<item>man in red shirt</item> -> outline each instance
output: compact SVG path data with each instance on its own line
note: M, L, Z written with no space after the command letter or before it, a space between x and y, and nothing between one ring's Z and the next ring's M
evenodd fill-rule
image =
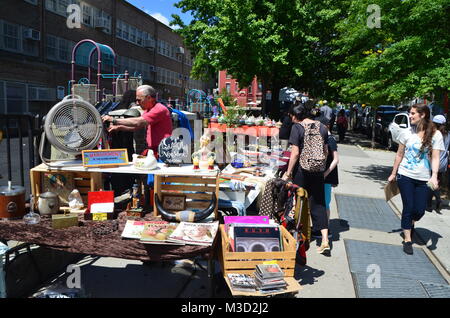
M145 128L147 128L147 134L146 139L148 148L152 150L155 155L157 154L159 144L163 138L171 136L172 132L172 123L170 111L164 105L156 102L156 91L152 86L146 85L142 85L137 88L136 93L136 100L145 112L140 116L142 117L113 119L113 117L107 115L102 117L103 122L109 121L113 124L108 127L108 132L118 131L133 131Z

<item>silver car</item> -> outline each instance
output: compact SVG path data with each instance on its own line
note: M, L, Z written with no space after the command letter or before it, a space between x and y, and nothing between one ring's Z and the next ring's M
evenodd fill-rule
M388 140L387 144L389 149L394 149L394 143L398 143L398 138L401 132L405 130L410 128L410 124L409 113L405 112L404 112L397 114L393 119L393 120L389 125L389 133Z

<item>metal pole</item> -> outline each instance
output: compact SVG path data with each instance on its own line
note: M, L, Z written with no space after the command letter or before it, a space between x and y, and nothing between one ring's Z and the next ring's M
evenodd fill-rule
M9 128L10 130L9 123L9 116L7 116L6 119L6 135L7 141L6 139L7 145L7 156L8 174L8 181L12 181L11 162L11 152L10 137Z
M22 121L20 116L17 116L19 136L19 149L20 167L21 185L24 186L25 186L24 176L24 172L23 153L23 147L22 128Z

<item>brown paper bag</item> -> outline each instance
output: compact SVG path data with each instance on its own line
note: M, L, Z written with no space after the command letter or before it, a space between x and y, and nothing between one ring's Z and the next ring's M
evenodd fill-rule
M393 197L400 193L397 182L395 179L394 181L388 182L384 188L385 195L386 201L388 201L392 199L392 197Z

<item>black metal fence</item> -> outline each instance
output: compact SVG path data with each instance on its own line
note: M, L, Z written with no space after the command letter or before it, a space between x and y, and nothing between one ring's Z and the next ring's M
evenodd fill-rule
M25 187L28 193L30 192L29 175L29 170L41 162L37 151L39 138L40 124L40 119L39 115L27 114L0 114L0 163L0 185L7 185L9 180L14 185L20 185Z

